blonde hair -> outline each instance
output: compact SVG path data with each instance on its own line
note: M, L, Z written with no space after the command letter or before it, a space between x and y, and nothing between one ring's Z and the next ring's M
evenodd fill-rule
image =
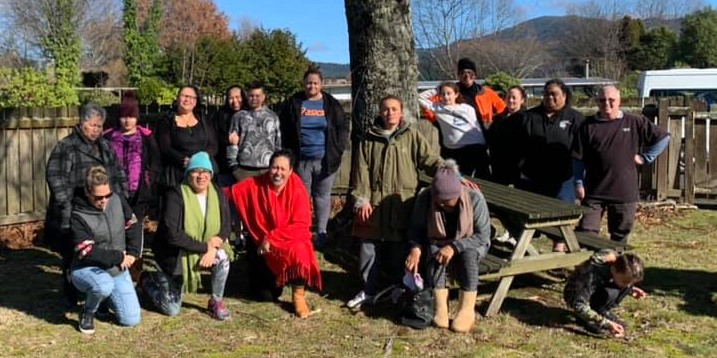
M92 191L95 187L103 185L109 185L109 176L106 170L103 166L92 166L87 170L85 180L85 187L88 191Z

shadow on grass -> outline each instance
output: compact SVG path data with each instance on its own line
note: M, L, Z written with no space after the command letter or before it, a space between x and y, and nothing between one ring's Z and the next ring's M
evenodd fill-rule
M62 303L61 293L60 257L45 248L35 247L30 249L16 250L0 249L0 282L2 282L2 289L0 289L0 306L11 310L15 310L45 321L51 324L66 324L75 325L76 321L68 320L65 315L66 309Z
M575 321L571 312L565 308L553 306L535 299L530 299L507 297L502 305L502 312L511 315L527 325L556 328L563 328L567 325L574 323ZM486 302L479 307L484 311L487 309L488 302Z
M645 278L641 286L652 294L661 294L681 296L685 302L678 307L683 311L689 314L703 316L717 317L717 306L712 298L713 294L717 293L717 274L713 272L655 267L649 267L645 269Z

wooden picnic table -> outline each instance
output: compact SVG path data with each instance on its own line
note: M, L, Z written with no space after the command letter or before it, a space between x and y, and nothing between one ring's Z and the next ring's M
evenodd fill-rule
M520 225L522 229L512 253L505 265L495 272L481 275L481 279L500 279L498 286L492 297L485 316L490 316L498 313L512 283L516 275L576 266L590 257L593 251L589 250L582 250L574 232L574 228L586 208L552 198L480 179L474 179L484 196L491 214L500 219L505 219ZM536 251L530 256L525 255L531 244L536 229L553 228L566 243L567 252L540 253Z

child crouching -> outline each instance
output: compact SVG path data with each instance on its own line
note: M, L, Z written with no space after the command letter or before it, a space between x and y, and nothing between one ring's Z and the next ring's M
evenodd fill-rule
M612 250L602 250L597 252L587 261L578 266L573 274L569 277L564 290L564 299L568 307L572 308L590 333L602 335L611 334L615 337L624 337L626 326L624 322L611 312L628 294L638 299L644 298L647 293L634 285L642 281L644 276L644 269L642 260L636 254L619 254Z

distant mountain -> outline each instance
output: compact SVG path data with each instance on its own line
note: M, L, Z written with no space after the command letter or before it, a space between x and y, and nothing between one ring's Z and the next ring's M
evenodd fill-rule
M610 20L572 16L544 16L525 21L489 36L493 36L503 40L521 39L529 36L534 38L539 41L556 42L560 42L566 35L585 27L589 26L593 27L605 26L611 23ZM642 21L646 30L661 26L666 27L679 34L682 19L646 19Z
M315 65L317 65L325 78L347 78L350 74L350 65L348 64L327 63L323 62L316 62Z
M596 29L605 28L610 24L610 20L572 16L544 16L525 21L511 27L485 37L508 41L519 40L529 40L540 44L554 58L553 62L557 68L552 70L575 72L575 66L582 67L582 61L572 64L574 54L580 46L584 47L592 39L584 37L579 30L586 27ZM430 53L431 49L418 49L417 53L419 61L419 71L422 75L422 79L436 79L444 77L431 61ZM319 62L318 65L326 78L347 78L350 74L350 65L346 64L324 63ZM680 30L682 19L665 20L661 19L646 19L642 22L647 30L661 26L665 26L677 34ZM479 39L461 40L468 43Z

